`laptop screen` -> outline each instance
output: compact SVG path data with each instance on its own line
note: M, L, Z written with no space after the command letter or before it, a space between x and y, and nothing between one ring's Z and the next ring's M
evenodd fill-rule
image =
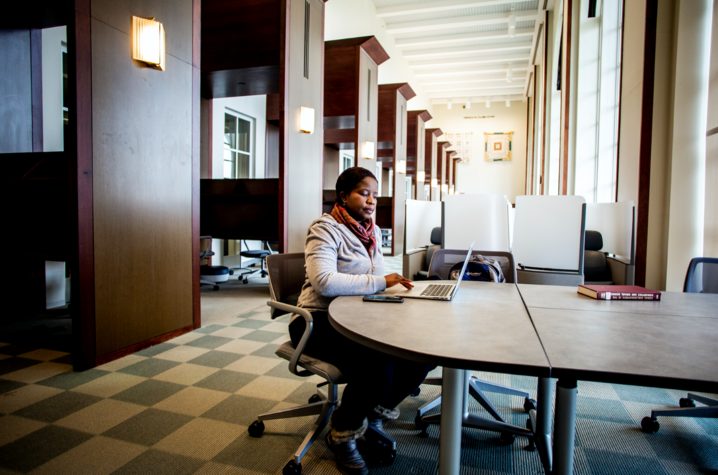
M455 295L458 290L460 284L463 279L467 266L472 254L473 247L475 243L475 240L470 246L470 247L465 258L463 266L461 271L459 275L459 278L452 294L452 298Z

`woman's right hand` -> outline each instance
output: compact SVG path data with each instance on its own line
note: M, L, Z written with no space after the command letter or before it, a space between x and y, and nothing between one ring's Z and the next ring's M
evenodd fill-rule
M410 290L414 287L411 283L412 281L408 279L404 278L404 277L397 273L393 273L385 276L386 282L386 288L389 288L399 284L403 285L406 288Z

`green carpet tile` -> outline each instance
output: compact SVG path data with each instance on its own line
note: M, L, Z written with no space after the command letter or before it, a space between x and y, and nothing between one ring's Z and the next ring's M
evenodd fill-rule
M250 438L246 430L258 414L303 404L315 393L319 377L300 378L288 373L287 362L273 355L276 348L287 339L287 316L271 322L266 305L249 312L227 319L83 373L73 373L67 353L0 343L0 473L67 474L279 474L313 423L312 417L267 422L263 438ZM661 418L661 431L652 435L643 434L638 423L652 408L675 406L684 393L678 391L607 384L579 382L575 467L575 474L701 474L718 472L718 420ZM398 453L393 466L370 465L372 474L434 474L439 453L439 426L430 426L427 438L421 438L413 423L417 408L441 393L438 386L423 385L420 395L402 402L400 419L386 425L387 432L398 441ZM519 437L511 446L500 445L498 434L465 428L462 437L461 474L543 474L538 453L525 450L528 441ZM320 439L303 459L304 474L337 474L331 452ZM522 398L494 394L488 396L509 422L524 427L526 420ZM536 378L475 372L479 378L527 390L535 397ZM470 411L486 416L485 411L472 400ZM391 265L400 264L400 258L387 258Z

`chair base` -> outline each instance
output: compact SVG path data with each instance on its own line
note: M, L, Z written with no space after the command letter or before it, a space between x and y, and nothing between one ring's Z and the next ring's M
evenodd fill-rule
M687 399L681 399L681 407L656 410L651 411L650 417L646 417L641 421L641 425L644 432L649 433L653 433L658 432L660 426L657 420L657 416L680 417L703 418L718 418L718 400L691 393L688 393ZM692 407L693 401L697 401L705 405L701 407Z

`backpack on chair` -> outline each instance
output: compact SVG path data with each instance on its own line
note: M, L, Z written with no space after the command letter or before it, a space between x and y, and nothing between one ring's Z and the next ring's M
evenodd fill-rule
M461 280L505 283L505 279L500 264L494 259L479 255L471 257L473 258L467 263L467 267ZM463 262L459 262L450 268L449 277L450 280L459 280L459 274L463 266Z

